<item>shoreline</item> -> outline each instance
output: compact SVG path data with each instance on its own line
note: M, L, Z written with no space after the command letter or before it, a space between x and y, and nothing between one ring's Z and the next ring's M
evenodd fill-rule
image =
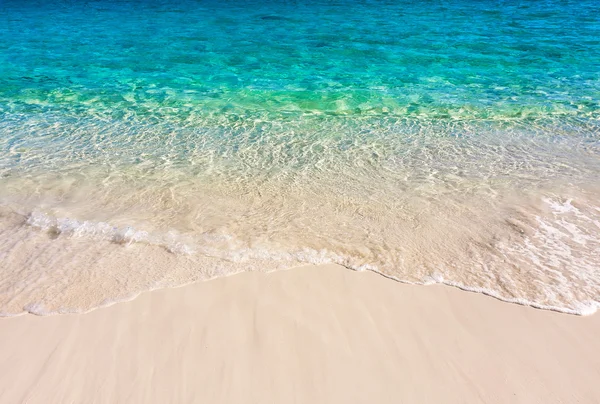
M483 288L465 286L455 282L437 281L418 283L400 279L373 269L356 269L335 263L325 263L313 264L302 263L286 268L281 268L265 272L255 271L242 271L224 275L220 275L213 278L196 280L174 286L161 286L136 292L130 296L112 300L95 307L80 311L56 311L44 313L30 309L17 314L0 313L0 320L25 316L29 315L37 317L52 317L70 315L84 315L120 304L131 302L146 294L158 291L184 288L199 283L210 282L239 275L245 273L258 273L265 275L277 272L295 270L306 267L323 267L336 266L352 272L369 272L382 277L390 281L413 287L442 286L469 293L481 295L491 298L503 303L521 306L537 310L546 311L578 317L593 316L598 310L600 303L594 301L579 310L545 305L518 298L504 298L494 291Z
M568 402L593 403L599 396L600 363L589 353L597 350L600 319L596 316L575 316L506 303L483 295L435 285L426 288L392 281L369 271L354 272L337 265L306 266L269 273L248 272L171 289L163 289L141 294L137 298L84 314L45 316L29 315L0 319L1 364L0 402L56 403L63 402L284 402L294 398L300 402L524 402Z

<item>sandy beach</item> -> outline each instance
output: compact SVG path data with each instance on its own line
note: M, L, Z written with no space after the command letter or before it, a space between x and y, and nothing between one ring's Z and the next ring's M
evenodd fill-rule
M600 242L600 0L496 1L332 1L64 0L44 1L0 0L0 404L174 403L423 404L600 404Z
M28 315L0 320L0 403L286 403L595 403L600 401L600 360L597 355L600 326L599 316L579 317L504 303L489 297L442 286L409 286L369 272L354 272L335 265L305 267L267 274L247 273L182 287L146 293L134 300L84 314L43 317Z

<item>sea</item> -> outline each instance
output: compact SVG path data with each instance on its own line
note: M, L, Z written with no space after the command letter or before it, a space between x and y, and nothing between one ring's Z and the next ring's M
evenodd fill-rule
M336 263L354 271L372 271L397 281L421 285L442 284L537 308L584 315L600 308L600 3L596 0L303 0L0 0L0 315L81 313L129 299L143 292L251 271L267 272L312 264Z

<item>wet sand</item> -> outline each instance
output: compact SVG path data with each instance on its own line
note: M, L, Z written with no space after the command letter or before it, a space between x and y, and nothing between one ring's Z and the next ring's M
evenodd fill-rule
M273 273L246 273L182 287L146 293L134 300L84 314L43 317L28 315L0 320L0 403L169 403L263 403L267 402L328 403L600 403L600 316L578 317L505 303L489 297L444 286L412 286L399 283L370 272L355 272L333 265L297 268Z

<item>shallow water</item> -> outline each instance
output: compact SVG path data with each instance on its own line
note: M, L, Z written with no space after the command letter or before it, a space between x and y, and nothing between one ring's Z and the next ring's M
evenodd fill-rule
M27 2L8 0L0 5L0 308L1 314L83 312L151 290L248 270L269 271L307 263L335 262L355 270L373 270L398 280L415 283L443 283L493 295L504 300L577 314L593 313L600 303L600 24L597 2L431 2L426 7L412 2L359 1L345 2L115 2Z

